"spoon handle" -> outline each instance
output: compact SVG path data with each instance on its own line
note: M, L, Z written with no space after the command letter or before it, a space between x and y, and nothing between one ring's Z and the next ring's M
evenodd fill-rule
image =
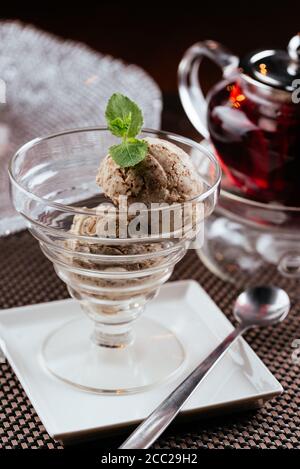
M120 447L120 449L145 449L149 448L170 424L179 412L182 406L195 390L200 383L208 373L219 360L234 341L247 329L242 325L240 325L225 338L208 357L192 371L177 388L170 393L166 398L136 429Z

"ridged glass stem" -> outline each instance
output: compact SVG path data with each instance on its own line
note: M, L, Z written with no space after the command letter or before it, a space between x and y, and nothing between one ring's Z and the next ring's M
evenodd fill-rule
M127 346L133 342L134 338L134 334L131 323L121 324L115 325L111 325L99 323L95 323L94 330L91 337L92 341L98 346L106 347L111 348L123 348Z

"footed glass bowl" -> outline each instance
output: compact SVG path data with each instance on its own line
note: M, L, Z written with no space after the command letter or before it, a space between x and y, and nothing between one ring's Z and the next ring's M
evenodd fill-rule
M88 128L63 132L49 137L36 139L24 145L12 158L9 170L12 186L12 196L16 208L28 222L29 230L38 241L43 252L51 260L58 275L66 284L71 296L78 300L86 316L66 323L58 330L50 331L42 350L44 363L55 376L82 389L102 393L125 393L139 391L154 385L174 374L184 360L184 351L179 341L171 331L154 321L140 317L147 302L155 297L161 285L168 280L176 263L182 258L193 240L201 240L204 219L211 214L216 204L220 180L220 168L215 158L209 150L190 140L174 135L152 130L144 130L141 135L162 138L180 147L189 154L202 181L203 190L191 200L175 206L142 206L134 213L128 214L127 208L112 206L96 184L95 180L101 159L105 157L109 147L118 141L106 128ZM183 220L183 228L177 225L179 219Z

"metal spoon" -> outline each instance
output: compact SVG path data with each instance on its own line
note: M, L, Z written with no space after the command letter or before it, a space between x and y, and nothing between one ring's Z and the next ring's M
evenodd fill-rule
M290 301L286 292L280 288L269 286L259 286L250 288L239 295L234 306L234 313L235 317L240 323L207 358L192 371L184 380L150 415L145 421L140 424L137 428L120 447L120 449L146 449L150 447L169 425L179 412L183 405L195 390L203 379L224 354L231 344L247 330L253 327L263 327L271 325L283 320L288 314L290 307Z

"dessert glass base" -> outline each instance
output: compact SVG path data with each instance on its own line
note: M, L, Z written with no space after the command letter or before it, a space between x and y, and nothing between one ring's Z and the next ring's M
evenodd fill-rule
M47 369L57 377L83 390L99 393L120 394L143 391L171 377L180 369L185 357L184 350L181 344L172 331L153 320L141 317L136 322L132 328L133 338L132 342L124 346L111 348L97 345L90 339L93 335L93 329L91 321L83 317L68 322L58 329L48 335L43 345L42 356Z
M300 272L300 208L279 205L264 204L232 194L228 191L222 190L218 208L206 222L205 227L205 234L203 246L198 251L198 255L207 268L223 280L233 283L237 288L243 288L257 284L258 280L263 283L273 283L287 290L290 296L299 299Z

